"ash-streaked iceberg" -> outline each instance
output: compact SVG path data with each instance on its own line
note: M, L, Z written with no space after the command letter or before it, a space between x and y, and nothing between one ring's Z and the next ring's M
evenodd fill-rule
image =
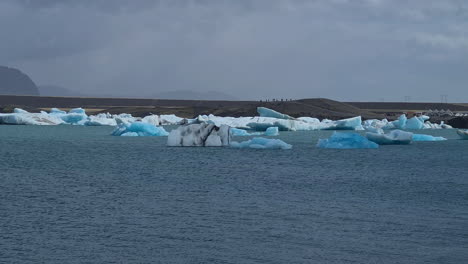
M277 139L273 139L258 137L256 137L249 140L241 142L233 142L231 143L231 147L236 148L243 148L262 149L291 149L292 145L288 144L281 140Z
M459 135L461 139L466 140L468 140L468 130L457 130L457 134Z
M178 128L171 131L168 137L167 144L168 146L187 147L197 146L200 147L218 147L229 146L231 140L230 127L225 125L218 127L213 124L205 123L195 124L180 126Z
M400 130L393 130L388 133L389 134L376 133L368 132L366 133L366 137L367 139L380 145L392 145L397 144L402 145L409 144L412 142L413 138L413 133Z
M158 127L148 123L139 122L129 123L122 122L120 121L117 128L112 132L113 137L114 136L167 136L170 134L162 127Z
M379 147L379 145L356 133L346 133L334 132L330 138L326 139L319 139L318 144L317 142L317 147L321 148L336 149L375 149Z

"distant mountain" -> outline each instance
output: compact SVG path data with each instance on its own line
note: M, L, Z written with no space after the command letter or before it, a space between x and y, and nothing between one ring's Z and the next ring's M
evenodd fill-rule
M167 99L190 100L225 100L234 101L239 99L226 93L213 91L203 92L192 91L186 90L179 90L175 91L170 91L157 93L153 96L157 99Z
M39 92L41 96L66 96L64 97L73 96L79 97L84 96L86 96L78 92L73 91L63 87L54 85L41 85L37 88L39 88Z
M19 70L14 68L4 67L6 66L0 66L0 94L9 95L39 95L39 91L37 86L31 79L31 78Z

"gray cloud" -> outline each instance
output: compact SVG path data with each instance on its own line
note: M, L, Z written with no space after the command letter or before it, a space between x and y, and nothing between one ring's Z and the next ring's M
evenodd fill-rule
M107 1L96 0L64 1L0 0L0 30L7 40L0 42L0 63L21 68L39 83L57 84L86 92L100 91L117 95L149 95L158 91L189 89L203 91L215 90L227 92L242 98L275 98L328 97L340 100L402 100L404 95L410 95L415 100L437 100L440 94L450 94L449 99L468 101L466 90L468 76L464 73L468 67L468 9L464 1L414 0L307 0L245 0Z

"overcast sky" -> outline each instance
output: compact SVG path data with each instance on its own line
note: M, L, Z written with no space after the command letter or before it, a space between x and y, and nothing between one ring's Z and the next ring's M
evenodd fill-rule
M147 96L161 91L182 90L207 91L214 90L228 93L242 99L326 97L339 100L370 101L403 101L405 96L411 96L411 101L440 101L440 94L449 94L448 100L453 102L468 101L468 1L460 0L158 0L0 0L0 64L18 68L30 75L38 85L49 84L58 85L86 93L100 93L121 96Z

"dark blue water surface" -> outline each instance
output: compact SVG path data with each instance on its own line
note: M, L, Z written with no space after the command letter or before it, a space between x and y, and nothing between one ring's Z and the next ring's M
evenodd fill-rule
M374 150L332 150L315 148L318 137L329 137L332 131L301 132L283 132L279 138L293 145L293 150L259 150L220 148L166 148L164 137L109 137L112 127L42 126L0 126L0 262L11 263L468 263L468 141L458 140L454 130L424 131L419 132L445 136L451 140L440 142L417 142L408 146L384 146Z

